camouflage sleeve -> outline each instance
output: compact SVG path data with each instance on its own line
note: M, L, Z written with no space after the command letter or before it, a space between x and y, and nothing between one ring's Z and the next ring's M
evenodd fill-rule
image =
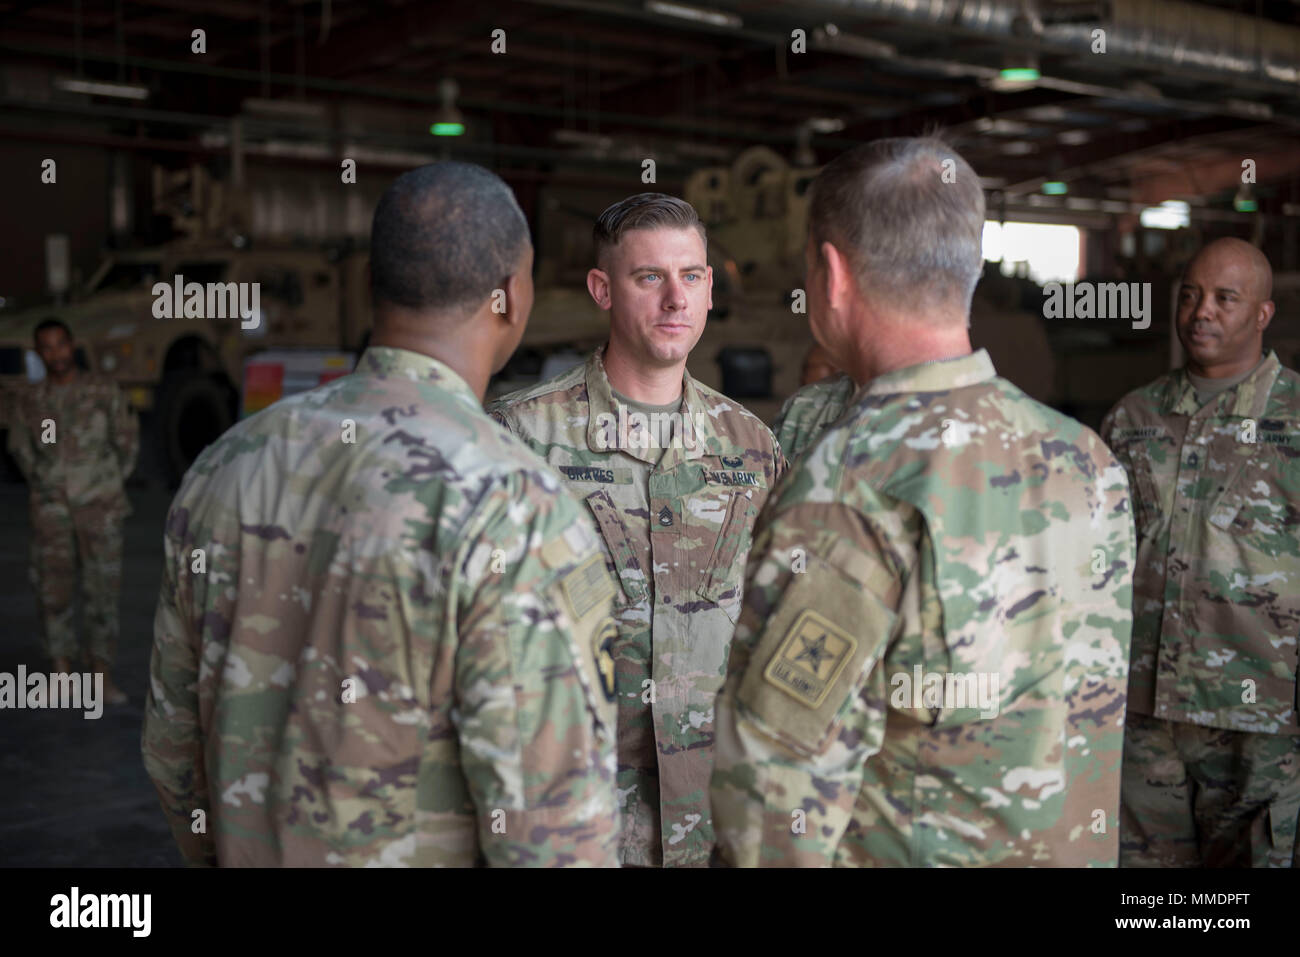
M183 856L189 864L214 866L217 862L215 844L205 825L210 806L199 723L197 687L199 667L199 644L191 635L176 572L183 555L184 541L174 540L172 531L177 525L174 505L164 541L164 569L154 626L154 639L142 737L143 763L156 788L164 812ZM199 830L200 818L205 826Z
M774 470L773 487L789 470L790 465L785 455L781 443L772 431L774 466Z
M124 481L134 470L139 450L139 418L136 412L132 409L126 396L120 388L114 386L110 420L112 424L112 443L116 451L122 476Z
M885 718L883 682L876 667L895 630L900 582L908 575L884 543L882 527L854 509L838 504L802 503L775 513L759 532L747 568L744 609L733 640L726 681L716 706L716 764L710 788L720 862L734 866L824 866L832 863L836 847L851 818L866 760L882 746Z
M771 431L777 443L782 450L789 448L797 431L790 419L794 411L795 404L798 397L797 392L785 400L771 426Z
M9 424L7 447L29 485L33 484L36 463L35 452L32 445L33 437L27 427L26 412L21 399L15 399Z
M456 672L458 732L463 773L477 811L480 848L491 866L617 866L618 820L615 785L612 639L616 629L611 615L615 585L605 566L593 527L570 498L545 473L531 473L496 504L480 535L475 535L463 565L465 592L458 601Z

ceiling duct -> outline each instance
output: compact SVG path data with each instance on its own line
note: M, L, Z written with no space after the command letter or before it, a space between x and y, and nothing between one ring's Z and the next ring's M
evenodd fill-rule
M1129 0L1094 3L1097 16L1087 17L1086 5L1035 0L797 0L783 5L804 20L811 16L839 19L850 30L852 18L886 20L928 28L1029 41L1036 39L1043 48L1078 54L1091 54L1097 26L1105 29L1106 55L1140 61L1151 66L1219 80L1227 79L1294 94L1300 89L1300 29L1277 22L1177 0Z

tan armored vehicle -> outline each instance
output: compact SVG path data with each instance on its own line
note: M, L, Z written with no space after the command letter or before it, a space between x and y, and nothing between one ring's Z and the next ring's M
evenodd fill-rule
M157 249L118 253L108 256L70 305L33 310L0 319L0 388L12 391L43 372L32 351L32 330L43 318L57 317L71 329L88 368L116 378L137 410L147 413L155 447L172 479L182 474L201 449L236 420L244 359L253 353L279 346L357 350L371 323L363 253L343 254L281 246L236 247L228 241L178 241ZM159 318L155 313L157 283L173 284L178 274L185 284L258 284L258 315L250 322L236 316Z

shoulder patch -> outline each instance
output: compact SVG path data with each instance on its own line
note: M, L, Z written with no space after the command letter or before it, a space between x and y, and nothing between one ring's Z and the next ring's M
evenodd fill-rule
M763 672L764 679L809 708L819 708L858 646L855 638L815 611L806 608L795 620L787 631L780 645Z
M612 651L613 643L617 636L617 627L612 619L606 619L603 628L593 634L592 643L593 656L602 691L607 701L614 702L616 690L615 675L615 664Z

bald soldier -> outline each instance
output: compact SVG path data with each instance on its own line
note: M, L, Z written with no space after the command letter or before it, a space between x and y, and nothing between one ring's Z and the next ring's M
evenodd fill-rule
M811 332L863 386L843 415L796 461L761 516L746 574L745 601L717 711L716 766L711 787L721 863L745 866L1115 865L1134 535L1124 471L1092 431L1036 402L996 374L985 351L972 353L967 328L972 293L980 274L984 197L974 170L943 141L928 138L879 140L841 155L812 184L806 257Z
M507 185L481 167L447 161L399 176L378 202L369 246L374 333L353 374L280 402L235 426L201 455L186 476L169 512L143 741L144 759L183 854L191 863L253 866L617 865L611 610L613 591L590 519L566 493L558 475L492 422L480 408L486 385L520 342L533 300L528 226Z
M1134 590L1135 621L1124 760L1121 862L1123 866L1294 866L1297 858L1297 817L1300 813L1300 726L1297 722L1297 636L1300 632L1300 377L1262 349L1262 336L1274 313L1271 270L1261 251L1238 239L1220 239L1203 248L1185 268L1178 294L1176 330L1187 357L1184 366L1125 396L1105 418L1101 433L1128 470L1135 499L1138 543Z
M634 866L705 866L714 840L708 793L713 741L713 702L725 672L728 646L740 608L742 578L752 524L786 463L770 431L740 404L700 384L686 372L687 358L703 331L711 300L712 273L706 262L705 230L689 203L660 193L632 195L604 211L594 229L596 265L588 274L588 291L610 318L609 340L582 365L536 386L504 397L490 408L497 419L561 472L572 494L583 502L597 522L607 562L622 584L617 602L618 638L614 650L618 707L619 794L623 813L622 862Z
M858 386L849 375L839 370L832 360L828 351L817 342L806 353L802 369L801 388L788 398L782 406L772 429L788 461L794 461L824 429L836 420L846 409Z

